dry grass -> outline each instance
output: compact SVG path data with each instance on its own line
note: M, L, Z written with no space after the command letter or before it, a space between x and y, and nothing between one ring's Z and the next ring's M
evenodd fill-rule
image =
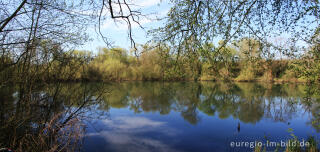
M81 140L83 136L84 132L84 128L81 122L76 118L72 119L63 125L60 120L63 115L59 114L53 117L48 123L46 123L42 129L27 132L21 137L16 137L10 141L10 146L14 151L19 152L42 152L44 151L49 152L64 151L68 152L79 151L81 146Z

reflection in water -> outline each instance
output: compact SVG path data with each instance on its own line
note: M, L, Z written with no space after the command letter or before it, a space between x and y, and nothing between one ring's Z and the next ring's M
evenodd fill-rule
M100 101L99 96L105 89L99 85L75 84L61 84L57 83L46 86L28 87L22 85L2 87L0 91L0 148L10 148L16 151L78 151L81 144L81 136L83 136L84 128L81 119L86 117L89 110L94 110L92 105L96 104Z
M109 127L105 130L94 133L89 133L85 136L90 139L90 137L100 136L111 145L107 151L138 151L142 152L153 151L177 151L161 141L156 139L151 139L147 137L142 137L138 135L150 132L159 131L169 136L173 136L176 131L172 130L168 130L165 122L157 121L152 120L144 117L127 117L121 116L111 120L102 120L103 125ZM94 151L94 149L91 149L87 151ZM98 152L102 149L97 149Z
M285 136L287 128L293 128L296 133L304 138L310 135L319 135L320 129L320 107L319 96L309 90L320 90L315 86L311 86L292 84L225 83L205 82L201 83L189 82L164 82L128 82L105 84L101 83L89 84L73 83L63 84L54 84L34 89L31 93L27 93L19 86L0 88L0 135L0 147L8 147L18 150L37 151L50 150L53 146L56 150L73 151L82 146L82 151L99 151L103 150L116 151L211 151L212 149L231 150L228 143L233 140L255 140L274 139ZM35 143L27 142L36 137L38 141L43 141L42 147ZM80 142L84 134L84 141Z
M305 93L306 86L302 85L288 84L279 85L250 83L194 83L190 82L184 83L131 82L129 83L113 84L108 86L108 90L112 90L111 94L104 99L106 107L101 108L101 110L110 111L111 117L109 121L93 125L100 127L101 131L95 131L88 129L88 138L86 136L85 151L99 151L102 145L108 145L101 148L108 151L211 151L214 149L221 151L230 150L241 150L246 151L249 149L230 149L229 145L230 141L252 141L259 140L263 141L270 140L287 140L289 136L288 129L293 128L295 133L302 138L306 138L310 135L319 135L319 125L318 97L314 95L310 96ZM99 141L104 143L92 146L92 141ZM163 131L174 132L176 134L167 134ZM306 96L313 100L305 101ZM186 123L182 122L179 118L183 118ZM99 136L104 139L98 139Z
M197 113L201 112L211 116L218 115L222 120L230 117L237 118L242 122L247 123L257 123L263 118L269 119L275 122L286 122L302 113L309 112L313 112L313 117L320 117L316 114L318 109L318 99L315 95L314 101L304 102L304 90L306 86L290 84L282 85L277 85L250 83L227 84L221 83L124 83L120 84L115 84L108 86L112 93L104 98L107 107L102 107L103 110L108 110L111 108L128 108L136 113L147 112L158 112L161 114L168 114L172 111L179 112L183 118L191 124L197 124L200 120ZM314 127L317 128L316 124Z

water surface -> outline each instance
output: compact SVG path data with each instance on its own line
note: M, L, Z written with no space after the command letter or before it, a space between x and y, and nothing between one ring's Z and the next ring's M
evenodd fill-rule
M108 87L112 91L105 100L105 106L98 110L108 111L110 115L104 119L94 119L89 122L84 142L84 151L197 151L253 151L254 149L246 146L232 147L231 142L255 142L259 141L265 144L268 141L277 142L286 141L292 138L291 132L301 140L307 140L309 136L314 136L319 139L319 135L320 127L318 122L320 117L319 111L320 105L316 100L307 100L307 89L305 85L286 84L282 85L278 84L236 83L214 83L210 82L198 83L189 82L181 83L139 82L128 82L130 83L113 84ZM266 149L272 150L276 148L271 146Z
M300 140L308 140L309 136L313 136L319 144L320 136L320 99L318 93L319 87L312 87L302 84L239 83L203 82L124 82L122 83L72 83L52 84L46 87L41 86L30 94L24 95L19 86L11 86L0 89L1 104L0 109L0 146L15 146L16 139L25 139L29 140L25 134L30 133L43 132L52 121L58 124L70 124L69 121L76 122L81 122L81 126L70 123L74 126L80 126L83 139L79 150L84 152L105 151L190 151L253 151L254 147L232 145L232 143L247 142L260 142L264 144L268 141L275 142L287 141L292 138L292 134ZM66 139L66 135L62 134L57 139L58 143ZM276 150L275 146L266 148L267 150ZM81 133L73 130L72 135Z

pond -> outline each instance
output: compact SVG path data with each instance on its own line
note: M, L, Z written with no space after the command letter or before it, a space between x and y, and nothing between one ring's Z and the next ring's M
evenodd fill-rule
M296 138L301 142L299 143L303 148L312 139L319 143L320 137L320 101L316 92L319 89L302 84L240 83L202 82L125 82L121 83L74 83L62 84L58 87L49 86L45 89L41 87L31 95L31 99L38 99L36 106L31 104L25 105L18 102L21 97L17 87L2 89L0 95L3 102L0 108L2 125L7 126L25 122L19 130L32 130L36 130L43 124L59 113L63 113L58 122L64 122L71 119L72 113L77 113L76 118L80 120L83 131L81 146L77 150L90 152L99 151L194 151L254 151L254 146L260 146L269 150L283 150L290 139ZM9 139L20 134L12 134L14 127L2 127L0 131L1 135L7 134L0 139L1 145L12 145ZM24 118L23 121L13 122L9 121L11 117Z

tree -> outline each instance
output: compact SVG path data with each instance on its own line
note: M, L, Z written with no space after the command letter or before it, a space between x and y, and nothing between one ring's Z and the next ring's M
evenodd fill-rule
M292 66L294 71L301 77L307 81L312 83L318 81L319 81L320 77L319 72L320 74L320 45L319 41L320 37L320 27L318 27L316 31L312 37L312 40L313 44L310 48L306 49L305 54L301 55L299 59L294 62Z
M10 57L11 62L3 61L1 66L0 72L12 66L17 70L16 77L22 78L22 82L32 83L37 80L39 75L45 75L47 74L38 72L40 68L46 69L50 69L49 66L53 66L58 74L63 68L57 66L75 65L71 62L84 64L79 57L69 56L63 52L72 51L74 46L80 45L88 40L86 29L96 25L98 33L99 33L108 46L112 46L110 40L106 38L100 29L102 22L110 18L116 20L124 20L128 25L129 36L135 48L135 44L132 35L131 29L133 22L139 25L139 17L143 15L137 10L131 8L132 4L125 1L99 0L70 1L62 0L23 0L20 2L14 1L0 0L0 48L2 56ZM79 61L74 62L75 59L79 59ZM70 69L77 69L71 66ZM44 56L45 60L42 59Z
M284 33L288 33L291 37L293 42L292 45L296 45L298 40L302 40L309 44L310 37L315 30L315 27L319 21L320 7L319 1L300 0L302 1L292 0L284 1L278 0L274 1L270 0L235 0L237 1L229 0L225 1L215 0L208 1L196 0L172 0L173 7L172 7L167 15L165 26L159 28L153 31L155 39L161 43L167 43L172 45L173 51L179 55L189 51L188 49L183 49L182 45L186 44L185 42L191 39L193 47L201 48L201 46L218 38L224 39L224 43L218 48L213 51L218 51L228 43L232 42L240 37L248 37L257 39L262 43L267 44L277 50L277 47L268 42L268 38L278 36Z
M246 38L243 38L236 44L238 52L239 59L240 63L241 69L240 73L236 80L241 81L253 81L258 73L259 65L260 62L261 64L262 56L262 51L263 47L261 43L258 40Z

